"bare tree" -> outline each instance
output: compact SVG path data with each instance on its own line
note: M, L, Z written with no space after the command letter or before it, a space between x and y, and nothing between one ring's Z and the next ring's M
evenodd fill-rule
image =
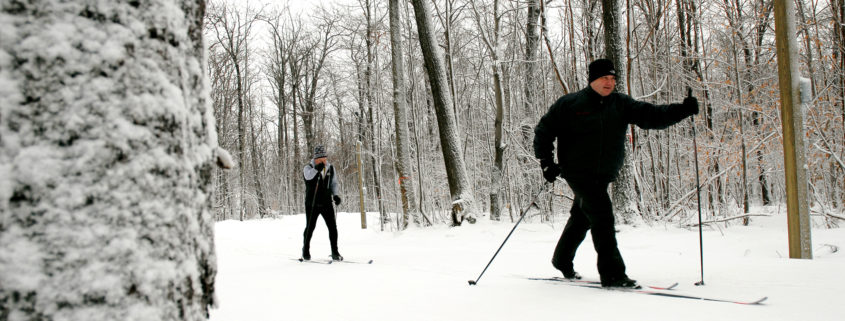
M253 24L257 21L260 14L247 7L242 15L239 9L235 9L224 5L213 6L209 16L211 25L215 32L217 42L224 51L234 67L236 87L235 95L237 100L238 112L237 122L238 134L238 157L240 166L239 171L240 198L239 219L244 220L246 213L246 173L243 167L246 162L246 141L247 137L245 116L246 112L245 97L247 93L244 87L247 79L246 74L248 66L245 62L249 51L248 46Z
M391 61L393 80L393 98L397 157L396 166L400 188L403 216L401 225L402 229L407 228L411 215L418 226L420 222L419 215L410 213L415 211L413 205L416 201L413 184L409 151L409 132L406 102L405 70L403 60L403 52L401 40L401 24L398 0L389 0L389 15L391 50Z
M412 0L419 34L420 45L424 56L425 66L431 87L431 92L435 109L444 161L452 201L451 208L452 224L458 226L465 220L471 223L476 221L474 197L469 189L469 182L461 146L456 128L451 96L441 54L434 33L434 29L430 21L430 11L426 0Z
M289 149L294 143L290 139L289 108L291 101L289 90L290 74L289 64L293 49L298 41L299 32L285 32L295 28L294 22L284 17L291 13L285 8L264 20L269 24L272 48L267 52L264 72L271 87L271 95L277 111L277 128L276 137L277 157L276 164L277 170L278 194L277 201L280 205L285 204L288 209L294 208L294 204L300 204L292 199L302 199L297 196L297 187L302 185L295 181L293 175L288 174L298 166L296 157L289 157Z
M84 6L64 5L59 1L19 2L13 10L0 10L0 29L6 31L0 49L0 115L0 212L3 218L0 227L0 320L118 320L122 319L205 320L215 301L216 258L214 250L211 184L217 138L209 102L202 36L205 1L153 1L137 2L90 2Z
M481 38L492 60L491 64L494 96L496 115L495 113L494 136L494 158L491 178L490 197L490 218L493 220L500 220L501 214L501 201L502 181L504 173L504 154L505 150L504 129L504 95L502 83L502 75L500 45L499 41L501 18L499 11L499 0L494 0L492 6L492 13L488 13L491 17L482 14L477 7L475 0L470 1ZM492 19L492 26L489 31L482 24L482 20L489 21L487 19Z
M301 75L304 79L304 86L298 87L301 91L299 94L302 120L306 138L307 150L312 152L318 143L316 135L317 127L314 119L320 112L318 104L318 95L323 74L323 70L330 54L337 49L338 36L336 29L337 17L327 13L318 17L317 31L313 38L305 40L302 48Z

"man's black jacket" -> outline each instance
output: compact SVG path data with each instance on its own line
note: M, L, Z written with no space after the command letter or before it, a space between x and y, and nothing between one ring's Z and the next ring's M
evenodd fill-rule
M535 154L543 166L553 166L553 142L557 139L557 157L561 172L561 176L567 179L584 179L608 182L614 180L623 163L625 150L624 146L628 124L634 124L644 129L662 129L677 123L695 112L692 107L681 104L657 105L638 101L624 94L614 92L604 98L588 86L580 91L562 96L555 102L541 119L536 127L533 145Z

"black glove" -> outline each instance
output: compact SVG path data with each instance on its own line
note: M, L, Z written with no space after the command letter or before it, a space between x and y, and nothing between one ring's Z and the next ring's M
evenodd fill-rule
M561 172L558 165L551 162L541 162L541 167L543 172L543 176L548 182L553 183Z
M336 206L341 204L341 198L337 195L333 195L333 199Z
M325 163L318 163L313 167L318 171L322 171L325 167Z
M683 107L688 111L690 115L695 115L699 113L699 107L697 99L693 96L692 95L692 89L688 87L688 96L684 99L683 103Z

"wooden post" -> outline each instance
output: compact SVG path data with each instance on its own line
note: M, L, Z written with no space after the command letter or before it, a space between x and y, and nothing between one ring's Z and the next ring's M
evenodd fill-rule
M794 1L774 1L774 10L776 29L776 42L780 91L781 95L781 115L783 131L784 157L787 203L789 250L790 258L812 259L811 234L809 215L809 208L807 200L808 188L805 151L803 139L803 121L800 98L799 85L799 75L797 63L797 46L794 16Z
M363 181L363 170L361 156L361 143L359 140L356 145L357 151L358 176L359 190L359 199L361 218L361 228L366 230L367 226L364 200Z

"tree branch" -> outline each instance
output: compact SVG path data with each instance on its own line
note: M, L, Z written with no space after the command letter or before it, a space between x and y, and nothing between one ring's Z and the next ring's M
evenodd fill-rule
M707 224L718 223L743 218L755 216L762 217L769 217L773 215L764 214L746 213L747 214L743 214L729 217L711 220L705 221L701 223L702 225ZM693 223L695 224L691 224L683 225L686 227L696 227L700 224L696 223Z

